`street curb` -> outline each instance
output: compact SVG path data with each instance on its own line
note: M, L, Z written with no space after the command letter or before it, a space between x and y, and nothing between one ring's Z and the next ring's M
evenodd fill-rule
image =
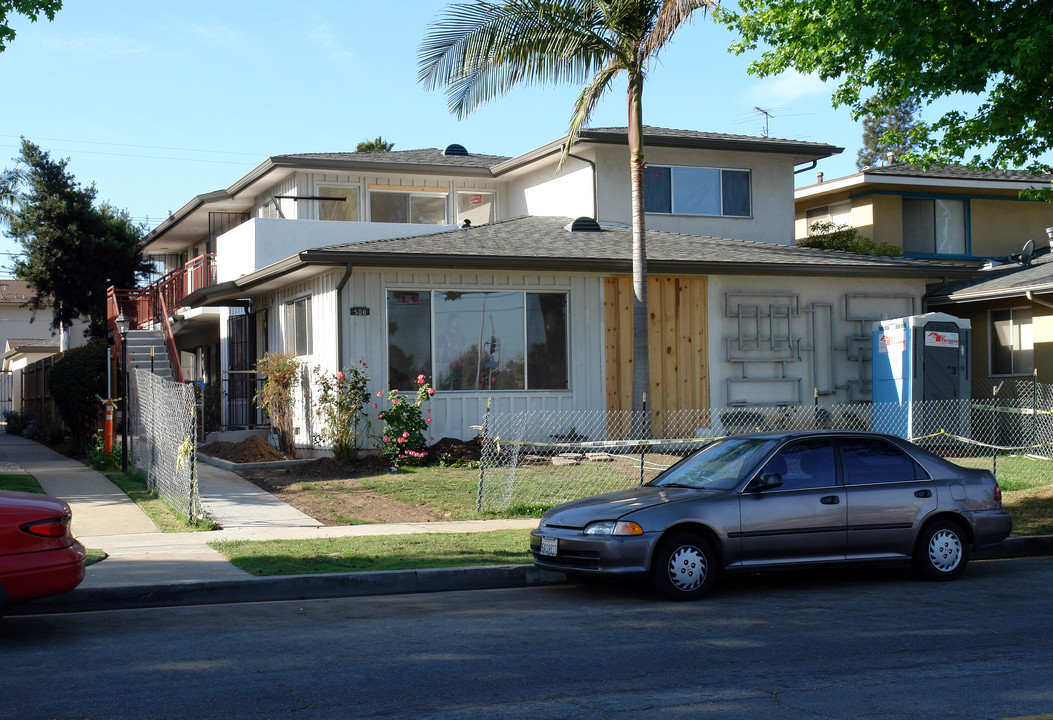
M469 590L515 588L562 584L568 581L566 574L537 568L533 564L465 567L259 577L247 576L242 580L208 581L187 581L149 585L100 588L78 588L66 593L11 606L4 613L9 616L215 604L286 601ZM1011 537L998 544L976 550L971 555L972 560L991 560L1053 555L1053 536Z
M246 576L245 580L189 581L141 586L101 588L84 588L8 607L7 616L211 604L282 601L451 591L529 587L564 583L568 580L564 574L540 569L530 565L504 565L469 567L258 577Z
M300 466L309 463L315 458L309 459L287 460L278 461L237 463L209 456L198 452L196 456L198 460L207 464L227 471L234 472L244 470L267 469L280 469Z

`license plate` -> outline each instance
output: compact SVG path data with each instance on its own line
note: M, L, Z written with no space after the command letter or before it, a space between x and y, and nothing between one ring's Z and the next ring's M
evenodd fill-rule
M543 537L540 538L541 542L540 547L540 555L555 556L558 554L558 538L552 537Z

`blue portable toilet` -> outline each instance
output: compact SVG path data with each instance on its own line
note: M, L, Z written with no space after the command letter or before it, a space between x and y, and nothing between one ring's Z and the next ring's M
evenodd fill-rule
M971 397L968 352L971 330L971 321L942 313L935 312L901 318L874 322L872 341L872 372L873 430L906 438L917 437L944 430L951 434L967 435L969 427L968 401ZM920 400L927 403L946 402L943 406L927 404L927 411L921 412Z

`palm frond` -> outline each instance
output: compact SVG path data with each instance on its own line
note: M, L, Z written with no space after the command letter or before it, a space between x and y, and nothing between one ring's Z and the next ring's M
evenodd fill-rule
M704 14L717 8L720 0L663 0L652 29L643 45L642 51L643 57L648 58L654 57L669 41L673 35L683 24L689 20L695 11L702 10Z
M574 109L563 150L557 168L557 173L561 170L564 163L569 154L571 147L577 139L581 129L587 125L593 111L617 75L624 70L620 63L605 66L581 92L575 104Z

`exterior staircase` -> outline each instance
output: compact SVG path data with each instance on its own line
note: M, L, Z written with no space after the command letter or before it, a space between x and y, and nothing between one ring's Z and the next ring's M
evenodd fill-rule
M127 334L127 355L129 372L133 369L142 369L150 371L152 367L155 374L169 381L173 380L172 368L167 351L164 336L161 330L129 330Z

